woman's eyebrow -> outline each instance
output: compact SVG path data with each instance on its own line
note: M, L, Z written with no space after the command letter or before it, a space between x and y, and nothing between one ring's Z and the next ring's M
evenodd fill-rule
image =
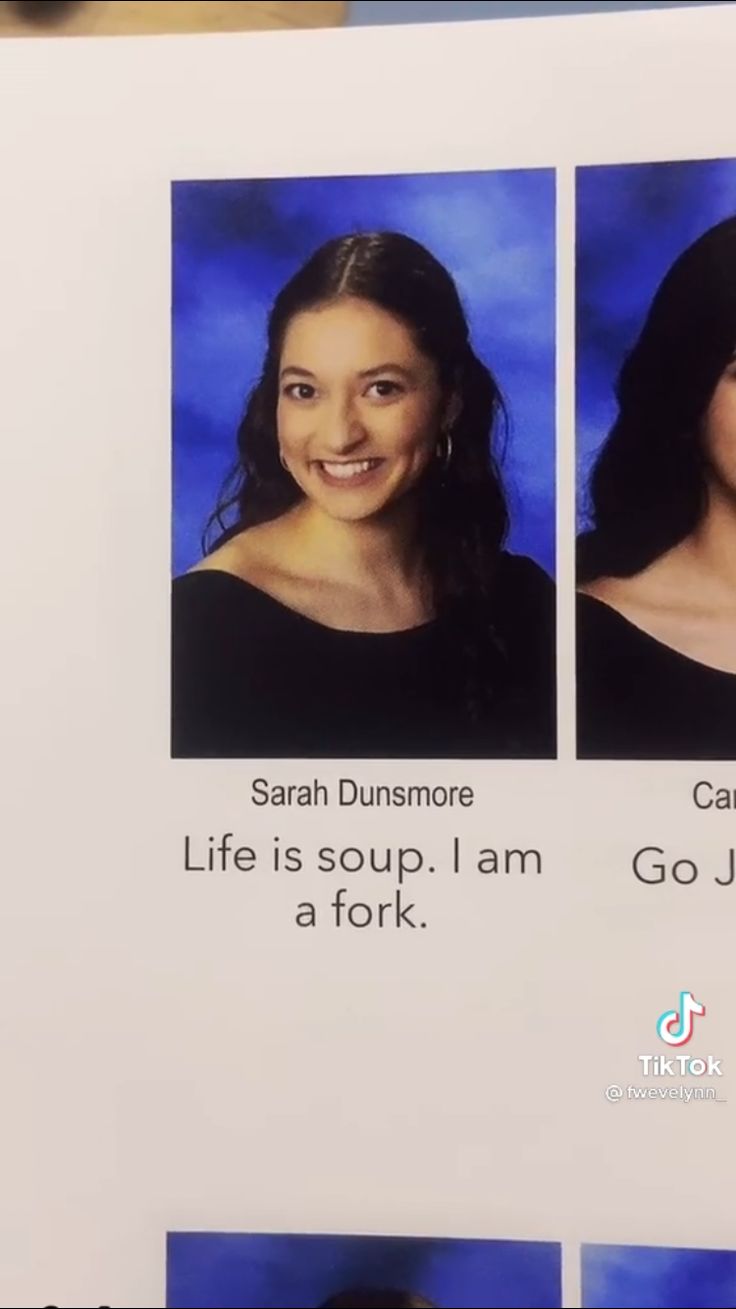
M367 379L388 372L396 373L410 380L414 378L415 374L411 369L396 363L391 362L387 362L382 364L360 372L359 376L363 379Z
M315 375L309 370L294 365L290 365L281 370L280 375L282 379L288 375L293 375L301 377L313 379Z

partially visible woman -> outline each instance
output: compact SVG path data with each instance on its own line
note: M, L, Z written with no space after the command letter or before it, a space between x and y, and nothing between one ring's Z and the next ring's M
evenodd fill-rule
M594 470L591 489L593 528L579 540L578 675L578 741L580 757L639 759L727 759L736 757L736 220L735 216L710 229L680 256L659 286L637 343L623 364L618 384L618 416Z
M341 237L321 247L279 293L270 316L266 357L239 431L237 464L211 522L217 535L200 565L174 583L173 644L173 753L178 756L257 757L547 757L554 754L554 593L547 575L532 561L504 553L508 514L492 446L503 407L497 383L472 348L460 298L450 274L424 247L402 234L382 233Z
M400 1290L357 1288L336 1295L324 1302L320 1309L435 1309L430 1301L417 1294Z

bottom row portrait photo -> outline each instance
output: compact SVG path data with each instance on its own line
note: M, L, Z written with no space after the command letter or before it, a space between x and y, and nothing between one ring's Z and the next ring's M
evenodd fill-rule
M168 1238L168 1309L191 1309L205 1306L277 1309L477 1309L562 1309L562 1244L551 1242L442 1238L277 1234L171 1233ZM588 1244L582 1246L580 1274L583 1309L672 1309L681 1305L695 1309L732 1309L736 1304L736 1251Z
M672 1309L676 1306L688 1306L692 1309L729 1309L736 1304L736 1251L645 1246L595 1245L583 1245L582 1258L582 1309Z
M182 1309L197 1306L258 1306L267 1309L379 1309L383 1306L407 1309L448 1306L560 1309L561 1303L561 1248L555 1243L424 1238L347 1236L194 1234L170 1234L168 1244L168 1306Z

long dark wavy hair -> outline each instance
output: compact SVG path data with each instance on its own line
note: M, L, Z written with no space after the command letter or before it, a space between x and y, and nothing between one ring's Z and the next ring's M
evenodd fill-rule
M736 219L736 215L709 229L675 261L656 292L638 341L623 363L617 385L618 416L595 465L590 486L593 526L578 541L579 578L584 583L603 576L633 576L690 535L701 520L707 505L708 464L702 438L703 421L717 383L736 352Z
M320 1309L433 1309L432 1303L419 1295L409 1292L387 1289L356 1288L336 1295L324 1302Z
M285 334L294 315L344 296L362 298L382 308L408 326L419 349L434 362L445 398L457 401L458 414L451 431L451 458L434 460L420 483L420 528L437 617L447 618L466 652L469 698L474 717L483 712L481 701L503 664L503 650L490 616L498 561L508 529L507 505L494 451L499 427L505 431L505 412L500 390L492 374L474 352L463 307L453 279L440 262L418 242L395 231L342 236L322 245L279 292L270 314L265 358L260 378L249 396L237 437L238 457L205 532L204 547L207 552L248 527L278 517L301 499L304 494L280 462L276 420L280 363Z

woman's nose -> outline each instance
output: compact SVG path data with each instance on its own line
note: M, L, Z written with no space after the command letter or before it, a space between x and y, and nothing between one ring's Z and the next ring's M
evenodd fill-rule
M333 455L344 455L350 453L365 442L367 433L352 404L348 402L334 403L325 410L321 424L320 443L325 449L325 453Z

